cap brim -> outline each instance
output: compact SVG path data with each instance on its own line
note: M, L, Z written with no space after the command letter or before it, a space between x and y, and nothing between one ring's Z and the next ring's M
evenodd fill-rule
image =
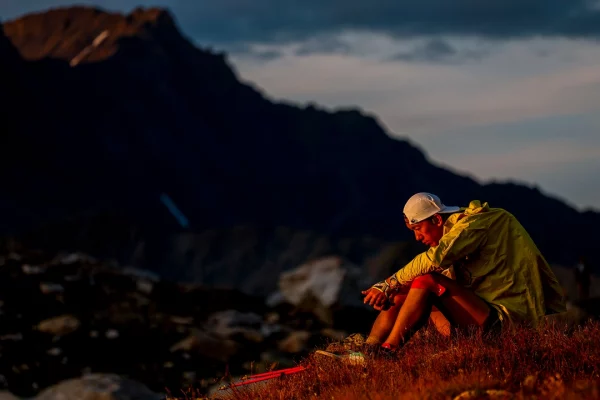
M437 212L440 213L453 213L458 212L460 211L460 207L456 206L444 206L444 208Z

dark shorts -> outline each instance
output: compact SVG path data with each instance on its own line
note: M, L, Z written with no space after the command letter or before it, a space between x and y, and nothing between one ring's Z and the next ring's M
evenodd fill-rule
M502 322L500 318L499 311L495 307L488 303L490 309L490 313L483 327L485 333L500 333L502 326Z

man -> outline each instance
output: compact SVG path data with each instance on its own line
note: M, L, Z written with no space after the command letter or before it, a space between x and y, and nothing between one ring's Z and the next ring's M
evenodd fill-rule
M380 312L366 341L367 345L381 346L385 351L393 351L410 339L411 335L429 319L441 334L450 335L451 329L477 327L487 330L519 324L535 326L544 315L566 311L562 288L553 272L527 232L514 216L501 208L490 208L488 204L475 200L465 208L445 206L436 194L418 193L409 199L404 208L405 225L415 233L415 239L431 247L390 277L363 291L365 301Z

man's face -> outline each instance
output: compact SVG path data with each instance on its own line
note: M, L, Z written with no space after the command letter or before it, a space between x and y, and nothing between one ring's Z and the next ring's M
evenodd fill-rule
M443 219L438 215L434 215L434 216L418 223L411 225L405 217L405 220L406 225L415 235L416 240L428 246L433 247L438 245L440 240L443 235Z

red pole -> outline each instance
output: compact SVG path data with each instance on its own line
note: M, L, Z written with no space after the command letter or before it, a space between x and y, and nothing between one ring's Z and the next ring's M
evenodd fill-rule
M230 384L229 387L237 387L254 383L271 379L278 377L283 377L284 375L288 375L304 371L307 367L300 366L296 367L293 367L280 370L263 373L251 376L249 379L245 380L244 379L240 382ZM225 390L228 387L224 387Z

